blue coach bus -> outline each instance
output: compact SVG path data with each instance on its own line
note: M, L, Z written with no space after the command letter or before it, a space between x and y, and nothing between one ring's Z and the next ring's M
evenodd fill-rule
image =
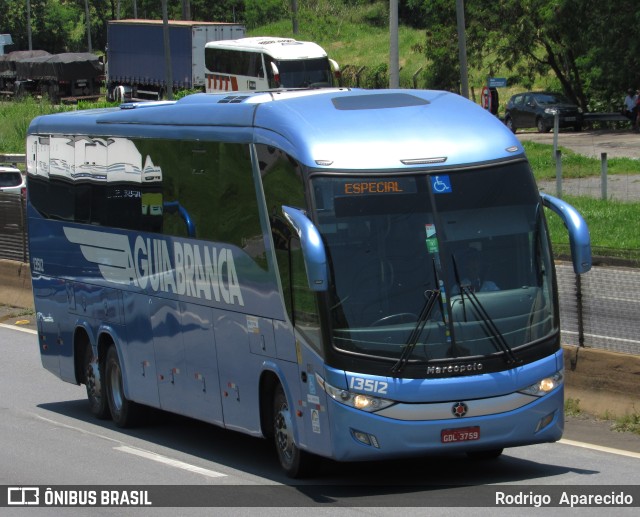
M568 228L576 274L591 268L589 231L580 215L565 202L539 193L521 144L498 119L459 95L438 91L325 89L228 94L198 94L178 100L41 116L31 121L27 141L29 243L40 352L44 367L66 382L85 384L91 412L124 428L140 422L151 406L273 441L281 464L289 476L309 475L318 455L341 461L362 461L449 452L484 458L498 457L504 448L559 440L563 430L563 369L556 279L543 207L559 213Z

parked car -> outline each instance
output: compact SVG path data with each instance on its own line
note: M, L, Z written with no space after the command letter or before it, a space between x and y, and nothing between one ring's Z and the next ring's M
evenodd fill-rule
M559 117L559 128L570 127L577 131L582 130L583 118L583 110L561 94L549 92L526 92L513 95L508 102L505 111L505 124L515 133L518 128L536 128L540 133L547 132L554 127L554 118L557 112Z
M0 192L6 193L25 194L26 192L26 182L24 176L19 169L12 166L0 165Z

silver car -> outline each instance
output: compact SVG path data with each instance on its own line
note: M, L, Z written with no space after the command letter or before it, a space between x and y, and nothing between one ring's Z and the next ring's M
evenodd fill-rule
M4 193L25 194L26 192L26 183L25 178L19 169L9 165L0 165L0 192Z

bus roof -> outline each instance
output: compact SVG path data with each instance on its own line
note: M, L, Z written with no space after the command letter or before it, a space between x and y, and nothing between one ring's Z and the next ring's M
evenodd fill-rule
M270 37L248 37L234 40L224 40L208 42L204 48L216 48L243 51L256 51L266 53L278 60L283 60L328 57L323 48L313 42L303 41L299 41L290 38Z
M500 120L476 104L454 93L425 90L365 90L337 89L281 90L227 94L194 94L175 102L141 103L127 109L111 108L63 113L36 117L29 126L29 134L85 135L94 137L167 138L253 143L261 143L278 147L306 165L314 168L382 170L404 168L408 170L466 165L524 156L521 143Z

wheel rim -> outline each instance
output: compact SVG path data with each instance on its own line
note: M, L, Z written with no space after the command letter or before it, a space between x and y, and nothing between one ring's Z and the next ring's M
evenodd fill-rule
M116 363L111 364L109 380L110 378L110 390L111 400L113 404L115 410L119 412L122 408L123 402L123 398L121 380L121 374L119 365Z
M291 425L290 414L288 406L285 402L280 405L280 407L276 413L274 421L275 429L275 442L277 446L278 452L283 461L288 465L293 461L294 449L294 443L291 431L292 426Z
M100 403L102 395L102 387L99 369L97 361L93 360L93 355L91 355L91 359L88 359L85 372L86 376L86 387L89 398L97 404Z

